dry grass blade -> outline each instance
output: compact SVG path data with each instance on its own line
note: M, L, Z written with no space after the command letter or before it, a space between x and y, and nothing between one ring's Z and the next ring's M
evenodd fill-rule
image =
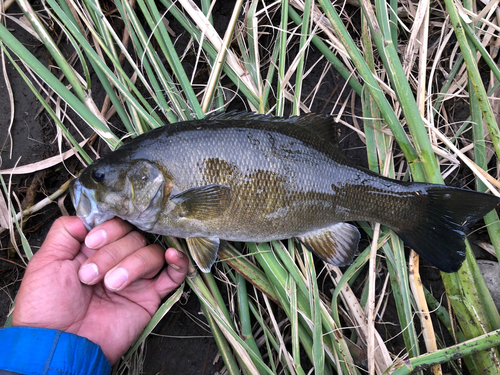
M17 195L11 192L11 175L7 187L3 178L0 174L0 182L3 191L7 197L7 201L5 201L8 212L6 218L4 212L4 217L7 226L4 228L0 228L0 233L8 228L10 235L10 242L13 247L25 265L26 261L20 250L16 239L20 238L26 257L29 260L33 255L25 236L21 228L20 222L22 222L22 213L14 218L15 211L11 197L13 197L19 208L21 205L17 196ZM15 236L17 232L18 236Z
M500 189L500 182L478 166L458 149L449 139L436 128L432 127L429 127L445 145L451 149L472 171L488 188L492 194L500 197L500 192L496 189Z
M290 85L290 81L291 77L295 74L300 60L310 47L311 41L314 36L316 32L316 27L311 33L304 45L298 52L294 59L290 64L282 82L283 87ZM306 105L302 102L298 104L303 108Z
M333 48L340 54L344 62L347 67L351 67L351 68L354 73L354 68L352 68L352 63L344 46L335 35L332 29L330 24L326 18L323 14L319 9L317 5L315 5L313 11L311 12L312 16L312 20L316 23L320 30L325 33L328 37L328 39ZM302 11L304 11L304 2L299 0L293 0L289 2L297 8Z
M10 151L10 158L12 158L12 150L14 146L11 132L13 123L14 123L14 119L15 107L14 98L11 85L8 76L6 68L5 59L5 54L3 50L1 52L2 69L3 75L5 82L5 86L7 90L10 103L10 116L8 128L8 132ZM1 155L0 157L0 168L1 166Z
M178 3L182 5L182 6L219 53L224 49L224 43L215 29L203 12L191 1L187 0L179 0ZM225 61L243 81L248 88L258 97L258 90L251 78L251 76L247 70L243 68L243 63L238 58L233 51L229 49L226 53ZM203 41L199 42L203 44Z
M428 20L430 0L425 0L419 2L411 33L405 53L403 61L404 61L405 72L408 74L413 67L416 57L417 57L416 50L422 50L422 46L427 42L425 35L428 31ZM420 62L420 66L427 64L427 59ZM417 90L417 95L420 95L420 89ZM421 101L417 99L417 104Z
M269 312L269 316L271 321L271 324L277 334L276 335L279 341L280 348L279 353L280 351L280 356L283 356L288 367L288 368L292 374L296 374L293 358L288 351L282 335L279 334L280 330L279 325L274 314L272 313L272 309L268 299L265 295L263 296L266 308Z
M422 328L422 332L427 351L430 352L434 351L438 349L435 336L435 333L425 296L419 270L419 255L412 250L410 256L409 264L410 284L411 289L414 296L418 311L418 316L419 316ZM432 373L435 375L442 374L441 366L437 365L432 367Z
M210 106L216 87L219 83L219 79L229 46L235 29L238 16L242 7L243 0L238 0L235 4L231 18L219 51L214 63L214 67L211 72L210 75L201 104L203 112L206 114ZM258 96L260 98L260 92Z
M10 228L9 227L9 221L10 213L6 202L3 194L1 192L0 194L0 227L4 229Z
M341 290L341 296L345 306L357 332L365 346L367 345L369 338L368 318L352 289L345 285ZM372 336L374 341L372 354L374 361L374 366L377 370L377 374L382 374L393 365L393 361L391 355L380 334L374 329ZM327 265L328 270L332 270L329 273L336 285L341 280L342 273L338 267Z
M205 298L198 289L198 297L203 301L205 305L209 310L215 320L217 325L233 348L238 354L248 367L252 374L258 374L258 371L253 362L249 354L249 351L240 344L240 340L236 339L234 334L229 327L230 327L230 323L225 320L225 315L217 304L213 304Z
M426 78L428 55L429 21L430 1L421 1L418 8L410 42L417 40L419 44L419 58L417 88L416 103L419 109L421 116L425 118L426 85ZM409 265L409 283L418 309L425 345L428 352L434 351L438 349L436 341L434 329L425 297L419 269L419 255L412 250L410 254ZM440 365L432 366L431 370L434 375L441 375L442 371ZM433 113L429 113L429 117L432 117Z
M461 4L457 2L456 4L459 14L466 23L470 24L478 22L482 22L486 25L491 27L498 32L500 32L500 26L499 26L485 18L483 13L482 11L479 15L469 10L464 8ZM491 3L495 3L498 1L496 0L492 1L491 2ZM469 18L472 17L474 18Z
M64 161L77 153L77 150L71 149L60 154L52 157L50 157L41 161L9 169L0 170L0 174L11 175L20 175L34 173L54 166ZM88 142L88 138L86 140L79 143L80 147L83 147Z
M61 186L57 191L45 198L40 201L34 205L24 210L17 213L15 218L18 223L21 219L39 211L48 205L52 203L67 191L69 185L72 180L69 180ZM9 220L6 227L0 227L0 233L12 226L12 216L9 215Z
M370 375L375 374L375 317L376 313L375 308L375 288L376 282L375 267L378 247L377 246L380 230L380 223L376 223L375 226L371 249L369 264L369 275L368 286L369 290L368 295L368 300L365 308L365 312L367 319L367 345L368 367L368 371ZM378 368L379 371L385 371L385 368Z

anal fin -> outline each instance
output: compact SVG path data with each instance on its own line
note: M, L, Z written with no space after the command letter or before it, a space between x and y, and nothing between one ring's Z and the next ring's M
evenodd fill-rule
M352 262L360 240L360 234L357 228L351 224L341 222L326 228L321 229L308 233L303 236L296 238L307 247L307 249L314 253L323 260L335 266L343 266L348 265Z
M217 257L217 253L219 248L220 242L219 238L211 237L193 237L186 239L191 255L200 270L205 273L209 273Z

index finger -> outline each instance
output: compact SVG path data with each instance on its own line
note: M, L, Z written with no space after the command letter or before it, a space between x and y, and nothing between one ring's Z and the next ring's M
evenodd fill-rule
M96 250L101 248L123 237L129 233L133 228L131 224L118 218L114 218L94 228L89 232L85 239L85 244L88 248Z

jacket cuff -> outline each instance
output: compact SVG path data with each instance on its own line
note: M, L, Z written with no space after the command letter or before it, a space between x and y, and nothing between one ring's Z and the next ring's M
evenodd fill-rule
M22 374L31 375L41 374L56 375L64 374L77 375L94 374L98 375L111 374L111 365L98 345L87 339L73 334L51 329L27 327L8 327L0 330L0 341L2 345L0 352L0 369Z

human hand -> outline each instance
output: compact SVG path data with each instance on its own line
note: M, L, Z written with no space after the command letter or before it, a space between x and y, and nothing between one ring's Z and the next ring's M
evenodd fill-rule
M133 230L130 224L119 219L113 219L98 226L88 233L80 219L76 217L61 217L54 223L41 247L29 263L18 294L12 320L14 326L25 326L55 329L83 336L99 345L111 363L116 362L134 342L156 311L162 299L180 285L186 276L188 265L188 259L175 249L168 249L165 253L159 245L147 245L143 236ZM170 265L155 277L166 261Z

